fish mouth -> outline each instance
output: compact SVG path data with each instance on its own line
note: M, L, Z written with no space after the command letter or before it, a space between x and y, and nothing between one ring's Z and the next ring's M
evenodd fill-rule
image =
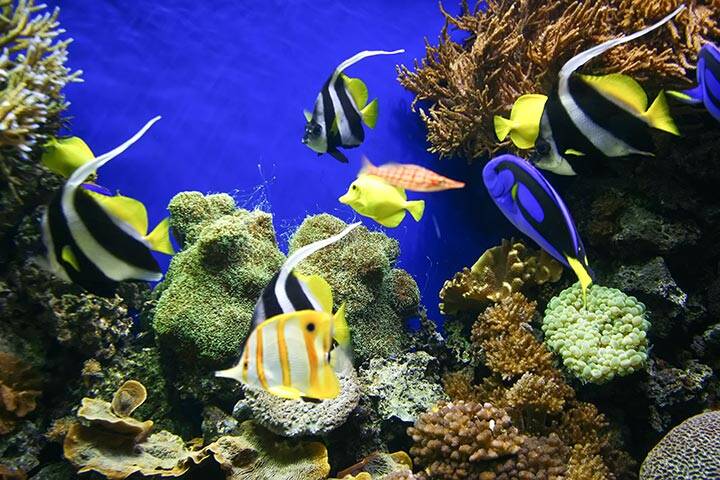
M348 194L345 194L338 198L338 201L343 204L349 204L350 200L350 199Z

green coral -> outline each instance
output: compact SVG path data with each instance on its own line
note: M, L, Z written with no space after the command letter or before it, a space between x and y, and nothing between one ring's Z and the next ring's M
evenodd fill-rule
M624 376L642 368L646 363L648 343L646 335L650 325L645 316L645 306L634 297L625 294L619 290L595 285L589 288L587 294L587 307L583 307L583 298L580 286L577 283L550 300L546 310L542 328L545 333L547 345L562 356L564 366L582 381L600 384L611 380L616 376Z
M174 196L169 205L171 224L184 241L184 248L172 260L165 280L159 288L160 297L155 308L153 325L159 343L164 350L172 352L181 363L210 369L226 367L236 359L251 326L252 311L259 294L282 264L284 257L277 247L271 216L264 212L230 208L235 202L226 194L204 196L198 192L185 192Z
M398 242L379 232L372 232L360 225L343 240L312 255L298 266L297 271L305 275L320 274L332 287L336 309L345 302L347 310L347 319L351 329L353 349L359 363L371 358L388 356L402 352L410 345L410 337L405 327L405 318L417 314L419 302L419 291L416 283L406 271L394 267L400 252ZM307 216L290 240L290 253L310 243L339 233L346 225L343 221L329 214Z

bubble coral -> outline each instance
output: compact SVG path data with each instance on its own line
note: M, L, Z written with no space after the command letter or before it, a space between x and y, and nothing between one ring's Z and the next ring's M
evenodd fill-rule
M13 430L17 422L36 409L37 398L42 394L39 390L40 380L35 371L14 355L4 352L0 352L0 435L8 434Z
M401 352L410 346L410 337L405 327L405 321L409 316L417 315L420 297L417 285L410 275L405 271L394 267L400 253L398 242L381 232L372 232L360 225L338 243L327 247L307 258L297 268L298 272L306 275L319 274L332 286L335 308L346 303L346 317L351 329L353 350L358 364L375 357L387 357ZM338 233L347 225L343 221L328 214L307 217L292 236L289 243L289 253L303 246Z
M720 411L710 411L689 418L671 430L648 454L643 463L640 470L640 480L660 480L672 478L680 478L688 480L701 480L713 478L720 478Z
M415 101L429 101L429 110L420 109L420 115L428 130L429 150L442 156L457 155L471 160L504 148L514 149L509 142L498 142L494 134L493 115L507 115L518 96L529 93L548 93L564 63L577 53L620 34L636 31L660 19L680 4L680 0L606 0L591 2L564 0L545 1L537 0L496 0L476 3L474 10L465 1L459 16L453 16L440 7L446 21L436 47L427 42L425 58L414 63L414 71L405 66L398 67L400 83L416 95ZM653 87L687 89L691 82L686 70L692 68L701 45L720 36L720 28L716 16L717 4L715 0L694 0L685 2L687 9L659 32L642 40L616 47L592 63L583 74L625 73ZM466 34L460 42L449 30L452 26ZM488 6L484 12L480 5Z
M510 418L504 410L496 408L488 403L483 404L472 402L457 401L448 403L442 402L435 408L421 415L413 427L407 429L414 443L410 450L410 454L417 465L423 467L427 477L441 479L479 479L490 478L484 473L492 469L494 461L519 452L526 438L512 425Z
M647 359L648 340L646 336L650 325L645 316L645 306L634 298L616 289L593 285L587 291L587 306L583 306L583 297L580 287L577 283L549 301L541 329L545 332L547 345L561 356L565 367L582 381L600 384L608 382L616 376L624 376L644 367Z
M520 241L503 239L501 245L486 250L470 269L465 268L444 284L440 294L441 301L440 308L443 314L451 315L461 311L479 311L490 303L499 301L526 287L558 281L564 269L561 264L553 259L543 250L537 251L528 247Z

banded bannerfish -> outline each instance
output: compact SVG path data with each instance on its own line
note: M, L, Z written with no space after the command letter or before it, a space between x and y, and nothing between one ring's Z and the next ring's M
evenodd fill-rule
M654 145L651 133L652 128L679 135L677 127L671 117L665 94L661 91L649 108L647 95L641 86L629 76L618 74L596 76L576 74L577 70L589 61L616 46L633 40L649 33L670 21L684 9L684 4L656 23L632 34L607 41L575 55L560 70L557 84L544 104L540 118L539 134L535 142L535 152L531 159L538 167L563 175L574 175L575 171L567 159L587 155L595 158L620 157L634 154L643 155L653 155ZM523 102L528 109L526 115L533 119L538 117L538 102Z
M313 112L305 111L306 124L302 142L319 154L327 153L345 164L349 160L337 148L354 148L363 143L365 136L363 122L371 128L375 127L378 113L377 98L367 104L368 94L366 85L360 79L347 77L343 72L347 68L365 58L380 55L390 55L404 53L403 49L392 51L363 51L344 61L336 68L323 86L315 101Z
M536 242L540 247L557 260L573 270L579 279L584 295L592 282L592 276L584 246L574 221L564 201L536 167L527 161L513 155L505 154L492 159L483 169L483 180L491 197L498 207L513 225Z
M169 239L168 220L162 220L152 232L147 233L148 224L147 211L142 203L132 198L119 195L107 196L95 188L85 188L83 184L88 177L99 168L123 152L139 139L160 117L151 120L131 138L116 148L83 164L73 171L63 187L55 196L44 213L42 223L42 237L51 271L63 280L74 282L90 292L104 296L112 296L119 282L129 280L159 281L163 276L157 262L151 254L152 250L168 254L174 253Z

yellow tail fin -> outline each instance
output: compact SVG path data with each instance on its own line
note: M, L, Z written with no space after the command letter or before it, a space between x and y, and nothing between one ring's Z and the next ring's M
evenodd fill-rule
M416 221L420 221L424 213L425 205L424 200L419 200L415 201L411 201L407 202L406 207L409 212Z
M175 253L174 249L170 240L169 227L169 218L167 217L159 223L145 238L148 242L152 250L170 255Z
M580 283L583 295L583 303L586 307L587 303L587 291L588 287L592 284L592 279L589 273L582 263L577 259L566 256L566 259L578 278Z
M361 113L363 120L369 128L375 128L377 122L378 112L378 104L377 99L374 99L361 110Z
M658 95L655 100L646 112L642 116L651 127L676 135L680 135L679 129L672 118L666 96L664 91L661 91Z
M497 138L502 142L508 136L514 126L514 122L513 121L498 115L495 115L493 119L495 131Z

